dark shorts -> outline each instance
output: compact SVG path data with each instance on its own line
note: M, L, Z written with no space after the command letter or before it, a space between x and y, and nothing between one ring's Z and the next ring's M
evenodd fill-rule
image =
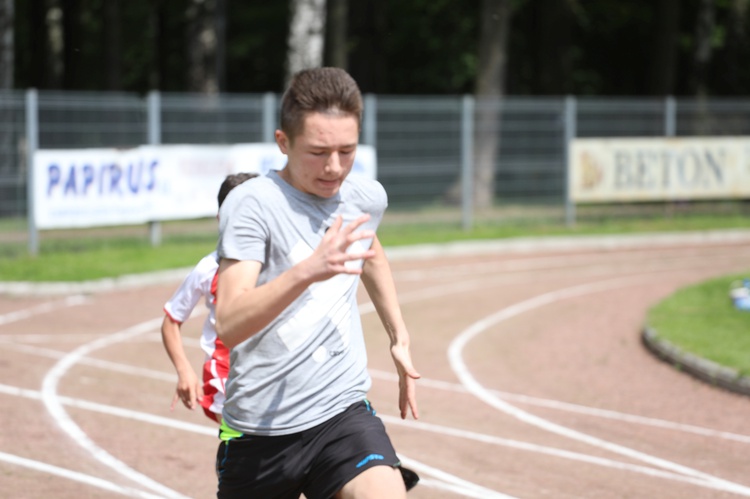
M221 499L237 499L260 498L267 499L298 498L303 492L308 499L329 499L346 484L362 472L372 467L382 465L400 468L400 463L382 423L367 401L351 405L342 413L315 427L296 434L270 437L246 435L220 443L216 463L219 482L217 497ZM417 483L418 478L411 470L401 469L408 489Z

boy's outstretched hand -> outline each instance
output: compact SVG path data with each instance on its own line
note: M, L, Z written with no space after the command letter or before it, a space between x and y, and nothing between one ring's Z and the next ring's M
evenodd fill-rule
M313 275L313 281L320 281L328 279L338 274L362 274L362 269L360 265L345 265L349 262L372 258L375 254L372 249L354 253L346 253L350 246L359 240L373 238L376 232L370 230L356 231L359 227L370 219L370 215L365 214L343 227L343 220L340 215L326 232L321 242L310 257L310 271Z

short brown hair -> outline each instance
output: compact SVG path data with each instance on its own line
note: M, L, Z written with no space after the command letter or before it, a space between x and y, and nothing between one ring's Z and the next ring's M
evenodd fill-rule
M295 74L282 98L280 123L282 131L292 140L301 132L306 115L313 112L337 115L352 116L357 120L358 127L360 127L363 106L361 93L357 84L351 76L343 69L331 67L322 67L303 70Z
M221 206L229 192L235 187L250 179L257 177L257 173L242 172L228 175L222 183L218 193L218 205Z

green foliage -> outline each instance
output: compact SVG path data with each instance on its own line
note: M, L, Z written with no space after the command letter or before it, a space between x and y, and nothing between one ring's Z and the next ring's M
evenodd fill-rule
M733 305L728 294L731 282L750 276L750 269L745 273L720 277L712 280L681 289L649 310L647 317L647 324L654 329L659 336L685 351L737 370L744 375L750 375L750 311L739 311Z
M226 64L227 92L281 92L283 88L289 17L288 1L270 1L266 2L227 2L227 59Z
M507 93L519 95L648 95L654 93L652 60L660 53L654 48L665 18L676 20L677 31L671 44L674 57L667 58L671 76L669 94L678 95L694 94L696 33L702 1L673 2L676 11L659 14L659 3L651 0L547 1L513 0L507 54ZM59 2L19 2L15 11L15 88L63 88L71 90L121 90L144 93L151 89L174 92L187 90L191 2L118 2L118 20L108 21L108 0L81 0L66 5L64 16L71 38L61 45L67 47L69 71L64 70L51 54L48 41L50 8L60 15ZM460 94L473 92L477 75L481 2L450 0L348 0L348 68L365 91L384 94ZM283 89L290 10L288 1L267 2L226 2L226 92L279 92ZM744 63L750 55L750 15L736 2L723 0L714 2L714 24L709 35L712 51L705 83L710 95L745 95L750 84L750 66ZM119 54L113 47L109 35L119 31ZM112 65L119 67L120 77L113 76Z
M379 92L395 94L433 94L472 93L477 69L478 25L478 2L469 2L450 0L414 0L409 2L391 0L387 2L387 32L383 34L383 46L387 63L388 79Z

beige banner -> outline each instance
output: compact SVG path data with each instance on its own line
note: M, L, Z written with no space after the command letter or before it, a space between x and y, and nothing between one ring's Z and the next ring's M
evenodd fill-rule
M618 202L750 198L750 137L684 137L678 138L582 139L576 139L572 142L569 153L569 191L571 200L575 202Z

